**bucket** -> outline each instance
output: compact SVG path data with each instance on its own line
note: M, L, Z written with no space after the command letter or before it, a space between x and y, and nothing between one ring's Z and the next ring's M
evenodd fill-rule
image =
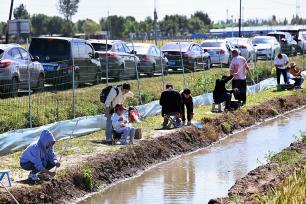
M142 139L142 132L141 128L137 128L135 131L135 135L134 138L137 139Z
M280 84L276 86L278 92L279 91L283 91L284 90L282 84L281 86Z

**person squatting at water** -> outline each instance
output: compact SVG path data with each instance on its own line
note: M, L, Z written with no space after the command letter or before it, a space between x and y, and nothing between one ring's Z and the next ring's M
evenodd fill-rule
M277 81L277 85L280 85L280 78L282 74L284 79L285 84L288 84L289 82L288 78L287 77L287 67L286 67L288 63L289 62L288 57L286 54L282 54L280 51L279 54L275 57L274 62L274 63L276 70Z
M252 78L251 73L249 67L245 58L241 56L239 56L237 48L232 51L232 58L233 56L230 66L230 73L233 77L232 84L232 88L233 90L238 89L238 91L236 95L235 93L235 97L243 106L246 102L247 98L247 88L246 77L247 71L250 76L250 78ZM252 79L253 83L254 85L254 81Z
M129 144L133 144L133 142L135 134L135 128L130 125L124 115L124 111L126 110L122 104L117 104L114 109L114 112L111 118L113 128L116 133L122 134L121 139L117 144L122 145L127 145L129 140Z
M304 82L304 79L301 74L301 71L297 66L295 62L291 62L289 67L288 68L288 75L287 73L288 80L290 79L294 80L295 84L294 82L294 88L299 89L303 88L302 87L302 83Z
M28 178L29 180L34 182L40 180L40 179L37 174L39 173L41 176L45 176L49 178L55 176L57 172L51 172L50 170L55 167L60 167L60 163L58 162L55 154L54 151L55 140L51 132L47 130L43 130L38 141L28 146L22 154L20 158L20 164L21 168L25 170L30 171Z
M186 125L185 107L186 105L187 113L187 125L191 125L191 121L194 115L193 110L193 99L191 95L191 90L187 88L186 88L182 91L181 95L182 101L182 109L181 107L182 113L182 119L183 125Z
M225 86L226 86L226 82L227 84L233 78L232 74L231 76L222 76L221 79L217 79L215 85L215 87L213 91L213 95L214 103L219 104L225 102L225 110L227 110L231 111L231 100L233 91L231 90L227 90Z
M173 115L175 116L175 120L176 122L175 127L177 127L181 126L181 120L182 106L183 104L181 96L179 92L174 90L173 85L171 84L167 84L166 86L166 90L161 93L160 102L161 107L162 105L162 110L161 112L162 116L164 119L163 124L163 128L167 128L167 126L169 122L168 115Z
M113 144L112 131L112 123L111 118L114 111L114 107L118 104L123 104L126 98L131 97L133 97L138 99L141 97L134 94L134 93L130 91L132 89L131 88L130 84L126 83L123 83L125 84L119 86L113 87L110 90L106 98L105 103L105 117L107 118L105 131L106 143L109 144Z

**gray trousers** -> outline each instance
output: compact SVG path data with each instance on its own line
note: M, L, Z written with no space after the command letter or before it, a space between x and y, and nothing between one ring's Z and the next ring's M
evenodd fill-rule
M105 108L105 117L107 118L106 122L105 135L106 141L111 141L113 140L112 133L112 122L111 120L112 114L110 114L110 110L113 108Z

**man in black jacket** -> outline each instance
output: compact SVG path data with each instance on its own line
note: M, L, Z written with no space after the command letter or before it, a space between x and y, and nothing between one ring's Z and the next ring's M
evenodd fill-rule
M167 115L171 115L175 114L176 116L176 121L180 123L180 119L182 111L181 109L182 107L182 99L179 92L178 92L173 89L173 85L169 84L166 85L166 90L162 92L160 99L160 104L162 107L162 115L164 118L163 126L164 128L167 126L168 122L168 118L163 116Z
M181 94L183 104L182 105L182 119L184 126L186 123L185 111L185 107L186 105L187 113L187 121L188 119L187 125L191 125L191 121L193 117L193 98L192 98L190 89L186 88L185 88Z
M213 92L213 98L215 103L219 104L225 102L225 109L227 110L231 110L230 103L231 105L231 100L233 91L231 90L227 90L225 86L227 82L231 80L234 77L232 76L222 76L222 78L216 80L215 88Z

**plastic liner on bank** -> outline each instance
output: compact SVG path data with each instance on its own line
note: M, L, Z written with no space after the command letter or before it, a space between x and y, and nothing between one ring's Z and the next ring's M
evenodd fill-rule
M61 139L65 139L71 137L77 137L85 135L104 129L106 125L106 118L102 115L98 115L96 116L90 116L82 117L71 120L61 121L39 127L35 128L21 129L7 132L0 135L0 156L20 149L25 147L38 139L40 134L42 130L47 129L51 131L54 135L57 140ZM147 104L136 107L139 111L142 118L157 115L161 113L161 106L159 105L159 101L154 101ZM257 84L252 86L248 86L248 94L256 93L270 88L276 86L276 82L275 78L269 78ZM212 93L207 93L202 95L194 97L194 106L207 105L212 104L213 100ZM306 72L303 72L303 76L306 77ZM101 140L103 139L101 134Z

